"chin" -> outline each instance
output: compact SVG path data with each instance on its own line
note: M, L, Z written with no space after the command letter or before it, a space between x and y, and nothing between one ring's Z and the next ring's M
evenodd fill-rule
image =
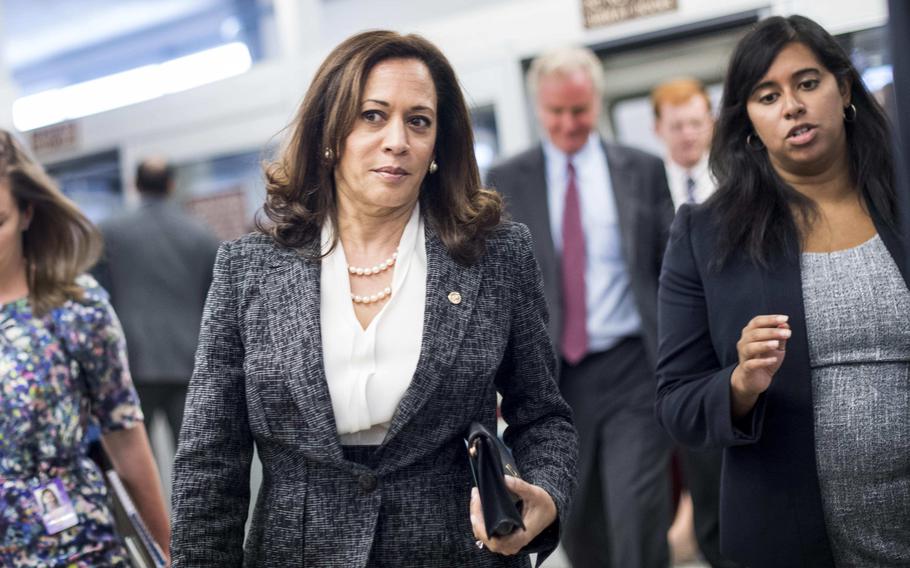
M416 198L411 195L410 193L405 196L404 194L397 193L394 195L388 195L378 196L373 201L373 206L383 209L400 209L416 202Z
M576 153L584 147L585 140L583 141L575 141L565 142L557 145L558 149L567 155L571 155Z

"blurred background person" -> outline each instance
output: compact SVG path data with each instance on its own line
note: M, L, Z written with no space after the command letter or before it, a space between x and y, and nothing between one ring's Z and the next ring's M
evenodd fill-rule
M378 566L467 567L530 566L527 556L513 556L532 541L545 552L555 547L575 481L576 435L555 380L555 358L548 337L545 299L526 226L502 222L499 194L481 189L469 117L457 78L443 54L421 37L377 30L352 36L335 48L319 68L301 106L286 148L268 170L267 229L221 246L203 322L198 356L174 470L174 566ZM505 435L524 479L509 478L509 488L523 500L524 529L502 538L487 539L472 491L464 438L472 420L496 428L496 392L501 393ZM243 528L249 500L249 468L255 444L265 472L245 550Z
M83 274L100 252L100 239L96 230L6 131L0 131L0 382L0 493L3 503L0 519L0 564L7 566L129 566L127 555L115 530L108 496L101 472L89 457L86 430L91 422L100 425L103 445L155 539L167 550L169 531L158 475L153 461L136 394L131 383L121 328L104 292L91 277ZM48 521L37 496L60 491L58 504L73 508L69 523L58 525Z
M660 84L651 91L651 100L655 123L655 132L665 145L664 163L671 194L677 209L684 203L701 203L715 191L715 184L708 167L709 153L714 126L710 99L702 82L693 78L678 78ZM733 567L737 564L723 558L720 553L719 532L719 492L722 455L718 449L691 449L683 446L678 448L676 454L682 477L682 490L669 536L674 559L680 561L691 559L696 551L694 547L696 540L698 548L712 567Z
M504 194L510 215L530 227L551 316L550 334L560 353L560 389L572 408L580 438L579 490L564 526L563 544L574 567L662 567L668 564L667 531L670 519L669 441L654 418L657 285L661 259L674 209L661 160L651 154L605 142L597 132L604 78L601 64L589 49L569 48L546 53L532 62L527 78L543 137L542 143L495 166L489 173L489 184Z
M187 387L192 371L203 307L211 280L218 241L210 232L180 207L172 198L174 183L172 169L163 157L151 157L138 164L135 180L142 202L138 209L110 219L100 225L106 247L101 259L93 271L99 282L109 292L111 302L122 323L127 342L130 367L140 399L147 429L151 429L152 420L160 411L167 420L175 449L183 416Z
M765 19L738 43L730 62L710 160L719 190L702 208L681 207L675 221L661 279L658 415L675 440L693 447L725 447L721 502L721 537L723 554L750 566L906 566L910 553L910 350L910 267L906 264L907 233L900 233L887 119L837 41L811 19L793 16Z
M655 132L665 146L666 152L664 160L669 188L676 208L685 203L701 203L714 192L715 186L708 167L708 159L714 124L710 99L704 85L695 78L679 78L660 84L651 91L651 100L655 123Z

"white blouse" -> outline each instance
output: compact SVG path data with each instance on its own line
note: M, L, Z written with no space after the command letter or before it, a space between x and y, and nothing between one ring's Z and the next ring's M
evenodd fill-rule
M389 429L391 420L413 377L420 353L425 307L427 263L423 220L416 205L403 232L393 273L391 297L365 330L356 317L350 294L350 284L345 253L340 241L331 254L322 259L320 311L324 366L338 433L343 445L380 445ZM322 236L324 251L331 240L333 232L331 226L324 226Z

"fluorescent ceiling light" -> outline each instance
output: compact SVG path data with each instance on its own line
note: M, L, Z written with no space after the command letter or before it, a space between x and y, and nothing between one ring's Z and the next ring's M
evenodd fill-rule
M252 58L246 45L241 42L235 42L154 65L145 66L93 80L60 88L41 92L17 99L12 106L14 126L21 131L26 131L70 119L74 119L179 92L246 72L252 66Z

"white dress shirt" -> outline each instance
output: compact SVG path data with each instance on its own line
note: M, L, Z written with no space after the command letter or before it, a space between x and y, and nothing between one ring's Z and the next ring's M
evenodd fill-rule
M706 200L716 189L715 183L710 173L708 165L708 154L706 153L698 163L690 169L686 169L676 163L668 156L664 158L665 169L670 190L675 209L688 202L686 183L687 177L691 177L695 182L694 191L695 203L700 203Z
M624 257L616 200L613 190L607 158L599 135L593 132L584 146L572 156L568 156L557 148L548 140L543 141L547 182L549 219L555 251L561 257L562 247L562 225L568 181L568 163L570 159L575 169L585 243L586 265L585 270L588 352L592 353L604 351L615 345L624 338L640 335L641 322L633 296L626 261Z
M391 420L413 377L420 353L424 320L427 268L424 226L417 204L414 209L402 235L393 274L391 297L364 330L355 315L350 293L348 264L340 241L331 254L322 259L320 311L324 366L337 429L342 445L380 445L389 429ZM322 238L325 251L333 232L329 226L323 228Z

